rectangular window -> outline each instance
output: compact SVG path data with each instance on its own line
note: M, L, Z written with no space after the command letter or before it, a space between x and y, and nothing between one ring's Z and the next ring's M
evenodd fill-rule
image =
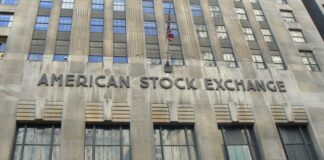
M5 52L6 49L6 45L7 37L1 36L0 39L0 52Z
M277 3L282 4L288 4L287 1L288 0L277 0Z
M261 31L263 35L265 41L268 42L273 42L274 41L271 31L268 29L261 29Z
M244 35L245 39L248 41L255 41L254 33L253 32L252 28L243 28L245 27L242 28Z
M148 64L153 64L157 65L161 64L160 49L158 44L146 44L146 48L148 61Z
M74 0L62 0L62 9L73 9L74 7Z
M13 14L11 13L0 13L0 27L11 27L13 19Z
M131 156L130 135L130 131L128 127L120 126L112 127L95 125L91 125L86 127L85 136L85 160L105 160L103 159L110 160L131 160Z
M235 54L228 53L224 53L223 55L224 61L228 62L228 65L226 65L230 68L236 68L237 66L236 61L234 55Z
M212 17L218 18L222 18L222 15L219 7L217 6L209 6L209 9Z
M101 11L105 10L104 9L104 0L92 0L92 10Z
M104 28L104 19L100 18L91 18L91 23L90 21L91 25L91 32L103 32Z
M191 9L193 17L194 16L202 16L202 11L200 5L196 4L191 4Z
M103 42L101 41L90 41L90 53L88 54L93 55L98 55L102 56L103 54Z
M40 6L39 4L40 8L46 9L50 9L52 6L52 2L53 4L52 0L41 0L40 2Z
M113 8L114 11L120 11L124 12L125 10L125 0L113 0L114 5Z
M113 22L113 26L114 24L113 28L113 32L116 33L122 34L126 33L126 20L124 19L114 19Z
M216 66L214 56L212 50L212 48L208 47L200 47L203 57L203 59L205 66L212 67Z
M60 125L19 125L17 126L15 142L13 159L16 160L26 159L41 160L45 159L47 160L51 159L52 160L60 160Z
M258 3L258 0L248 0L252 3Z
M247 18L246 13L244 8L235 8L235 12L236 14L238 19L241 20L247 20Z
M49 22L49 18L51 17L47 16L37 16L36 21L35 27L34 29L38 31L46 31L48 30Z
M0 0L0 4L13 5L17 4L17 0Z
M314 71L319 71L319 67L316 60L314 55L312 51L309 51L302 50L298 51L300 52L303 62L307 69L307 70Z
M293 39L294 42L303 43L307 42L306 41L303 34L301 30L297 29L289 29L290 34L292 39Z
M224 144L224 150L226 151L226 155L227 159L232 160L242 160L240 159L247 160L257 160L259 159L258 155L258 151L255 137L253 132L253 128L249 126L222 126L218 128L221 130L223 138Z
M59 20L59 24L58 31L63 32L69 32L71 31L72 21L72 17L60 17Z
M103 62L103 56L101 55L89 55L88 58L88 62L97 62L98 63Z
M32 39L31 44L30 50L29 53L28 60L35 61L41 61L43 58L43 53L45 48L46 40L44 39Z
M128 62L127 53L127 44L125 43L113 43L113 55L114 55L113 59L113 63L126 63Z
M53 59L53 61L68 61L68 55L66 54L54 54Z
M184 65L184 59L181 46L177 45L169 45L169 53L171 56L171 60L170 64L172 65L179 66Z
M255 64L256 64L256 68L259 69L265 69L265 65L262 55L252 54L252 59ZM260 52L259 50L258 52Z
M154 2L152 1L143 0L142 2L143 10L144 14L154 14Z
M163 10L164 14L169 14L170 12L171 15L175 15L174 4L171 2L163 2Z
M144 21L144 27L145 35L153 36L157 35L157 31L156 22L152 21Z
M229 39L228 36L225 26L216 26L217 35L218 39Z
M265 17L263 12L261 11L263 10L253 10L254 13L256 17L257 21L265 21Z
M290 23L296 23L296 20L292 11L288 10L280 10L280 13L283 18L284 21Z
M155 150L155 156L157 160L166 160L179 159L181 156L181 159L186 160L194 160L199 159L197 153L194 130L192 127L182 126L184 127L165 127L159 126L154 128Z
M272 59L275 66L276 64L277 68L278 69L282 70L286 68L282 58L281 56L272 56Z
M207 38L208 36L206 25L196 24L195 25L197 34L199 38Z
M316 155L312 141L306 126L278 126L279 133L287 156L288 160L314 160L318 159L317 155Z
M41 53L29 53L28 58L29 61L42 61L43 58L43 54Z

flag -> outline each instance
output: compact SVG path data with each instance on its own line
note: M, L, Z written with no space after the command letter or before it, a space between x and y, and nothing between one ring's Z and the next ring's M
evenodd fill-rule
M170 5L168 17L167 28L166 38L170 41L172 41L174 39L174 35L172 34L171 25L171 18L170 11L171 7Z

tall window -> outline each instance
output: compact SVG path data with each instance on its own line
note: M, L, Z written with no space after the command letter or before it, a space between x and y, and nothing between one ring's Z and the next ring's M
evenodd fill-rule
M236 61L233 53L224 53L223 56L224 61L228 62L228 63L227 67L232 68L238 67L237 66Z
M261 31L263 35L265 41L268 42L273 42L274 41L273 38L271 31L268 29L261 29Z
M301 30L297 29L289 29L290 34L294 42L303 43L307 42L306 41L303 34Z
M103 11L104 9L104 0L92 0L92 10Z
M113 25L113 31L114 33L118 33L122 34L126 33L126 20L124 19L114 19L113 22L114 27Z
M103 32L104 28L104 19L100 18L91 18L91 23L90 21L91 25L91 32Z
M228 160L257 160L259 159L258 155L258 151L255 138L253 131L253 128L249 126L221 126L220 129L222 132L223 137L224 141L224 149L226 152L226 156Z
M130 160L131 158L130 135L130 133L129 128L122 126L112 127L92 125L93 126L88 126L86 127L85 138L85 160Z
M283 145L285 149L287 158L290 160L316 160L318 159L314 149L312 141L308 132L306 126L278 126L278 128Z
M252 28L242 28L243 30L244 36L247 41L255 41L255 39Z
M197 34L199 38L207 38L208 37L206 25L203 25L197 24L195 25Z
M195 16L202 16L202 11L200 5L196 4L192 4L191 7L192 15Z
M209 9L212 17L221 18L222 16L221 12L218 6L209 6Z
M319 71L319 67L316 60L314 55L312 51L309 51L302 50L298 51L300 52L303 62L307 69L307 70L314 71Z
M262 56L261 55L253 54L252 55L252 59L255 64L256 64L256 68L261 69L265 69L265 64Z
M52 0L41 0L40 3L40 8L48 9L52 7Z
M49 22L49 16L37 16L36 20L35 29L35 30L42 31L46 31L48 30Z
M11 27L13 18L13 14L11 13L0 13L0 27Z
M155 127L154 131L155 147L155 156L157 160L170 160L177 159L190 160L194 160L198 159L196 148L195 136L193 128L185 126L183 127L164 127L158 126L160 127Z
M127 47L126 43L113 43L113 55L114 55L113 59L113 63L126 63L128 62L127 53Z
M216 26L217 35L218 39L228 39L228 36L225 26Z
M17 4L17 0L0 0L0 4L14 5Z
M74 0L62 0L62 9L73 9L74 7Z
M245 12L244 8L235 8L235 12L236 14L238 19L241 20L247 20L246 12Z
M6 45L7 37L1 36L0 39L0 52L4 52L6 49Z
M142 2L143 10L144 14L154 14L154 2L152 1L143 0Z
M156 22L152 21L144 21L144 27L145 35L153 36L157 35L157 33Z
M283 60L281 56L272 56L272 60L275 66L277 66L277 69L282 69L282 70L286 68Z
M113 10L116 11L125 11L125 0L114 0L113 3L114 3Z
M263 10L253 10L254 13L256 17L257 21L265 21L265 17L263 12L261 11Z
M13 159L16 160L24 159L42 160L46 159L47 160L60 160L59 146L60 144L60 127L56 125L18 125L17 127Z
M281 16L282 16L284 21L287 22L292 23L296 23L296 20L292 11L288 10L280 10Z
M71 31L72 19L72 17L60 17L59 20L59 26L58 31L64 32L68 32Z
M156 65L161 64L160 49L158 44L153 44L147 43L146 45L146 49L148 61L148 64L154 64Z
M163 2L163 10L164 14L168 14L171 13L169 14L174 15L175 14L174 5L172 2Z

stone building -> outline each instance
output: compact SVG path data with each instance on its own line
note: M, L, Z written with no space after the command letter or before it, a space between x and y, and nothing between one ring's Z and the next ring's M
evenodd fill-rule
M301 0L88 0L0 0L0 69L0 160L130 160L221 160L225 159L236 160L262 159L271 160L324 160L324 75L322 71L324 67L324 43ZM170 42L165 38L169 14L171 19L170 26L175 38ZM172 67L171 73L165 73L165 65L168 60Z

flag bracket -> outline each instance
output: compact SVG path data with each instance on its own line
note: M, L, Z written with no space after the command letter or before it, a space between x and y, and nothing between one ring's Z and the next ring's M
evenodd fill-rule
M167 73L172 73L173 67L172 69L172 64L171 66L168 60L164 66L164 72Z

